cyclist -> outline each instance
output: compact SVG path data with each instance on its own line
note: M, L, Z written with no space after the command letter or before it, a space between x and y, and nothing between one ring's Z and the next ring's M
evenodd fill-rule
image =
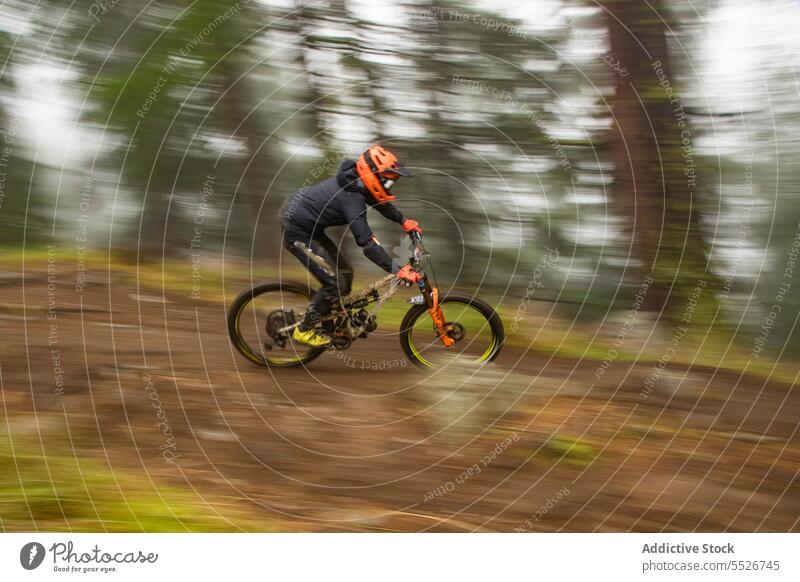
M343 160L338 169L336 175L295 193L284 208L281 219L284 244L291 254L298 258L322 286L312 298L303 321L295 328L292 336L295 341L315 347L327 346L332 339L318 331L317 325L322 318L330 313L333 300L350 292L353 278L352 267L335 244L325 233L327 227L348 225L358 246L362 248L364 255L388 273L395 273L399 279L412 283L419 281L420 275L412 270L410 265L401 266L394 262L375 237L367 222L366 211L368 207L375 209L385 218L401 225L407 233L422 232L417 222L407 218L390 202L397 198L388 193L400 177L411 177L411 172L403 167L393 153L378 145L373 145L356 160Z

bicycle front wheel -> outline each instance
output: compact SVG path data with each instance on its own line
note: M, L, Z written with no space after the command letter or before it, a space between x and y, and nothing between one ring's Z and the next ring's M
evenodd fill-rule
M400 336L401 346L406 356L415 364L422 367L437 367L445 365L456 357L463 361L479 364L493 361L499 353L505 338L503 324L498 314L485 302L465 294L451 293L439 299L446 323L447 335L456 342L451 346L446 348L438 335L431 317L425 305L415 305L408 311L401 324Z

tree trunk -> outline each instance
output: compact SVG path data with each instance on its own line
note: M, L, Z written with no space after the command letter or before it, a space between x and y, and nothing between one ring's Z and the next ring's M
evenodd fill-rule
M268 190L272 178L264 167L278 167L264 152L270 146L264 142L264 136L258 124L258 112L250 109L250 101L246 90L245 77L241 76L234 62L225 64L223 81L226 93L221 105L232 135L243 140L247 151L247 157L237 157L237 170L234 177L241 185L237 190L237 199L243 197L251 219L250 235L253 246L254 256L277 258L280 253L280 246L275 243L276 213L280 203L274 192L270 194Z
M609 30L611 59L620 63L616 73L616 93L613 103L612 155L615 167L614 202L626 223L626 245L632 259L638 259L641 279L652 279L643 308L652 311L663 311L667 320L673 322L681 318L686 302L701 280L705 290L710 278L707 269L705 242L698 218L693 137L670 65L666 35L668 26L663 0L651 0L650 4L637 0L604 0L601 4L605 11Z
M296 9L296 28L299 39L299 63L306 76L307 105L310 110L314 125L317 130L315 138L324 152L324 158L329 159L335 157L336 152L327 129L325 108L326 102L330 100L321 90L318 79L321 75L314 70L309 58L315 47L311 39L316 21L313 11L315 6L304 0L297 0L295 4Z

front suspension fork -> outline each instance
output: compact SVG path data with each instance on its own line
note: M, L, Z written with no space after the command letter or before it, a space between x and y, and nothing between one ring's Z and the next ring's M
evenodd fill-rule
M450 329L445 320L439 299L439 294L438 287L429 287L426 275L419 283L420 290L425 300L428 311L434 324L435 331L445 347L451 347L456 341L448 335Z

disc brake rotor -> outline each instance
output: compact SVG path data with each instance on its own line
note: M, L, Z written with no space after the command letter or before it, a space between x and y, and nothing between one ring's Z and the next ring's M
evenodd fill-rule
M466 331L463 325L457 322L455 323L447 323L446 325L448 329L447 334L449 337L456 341L459 341L463 339L466 333Z

